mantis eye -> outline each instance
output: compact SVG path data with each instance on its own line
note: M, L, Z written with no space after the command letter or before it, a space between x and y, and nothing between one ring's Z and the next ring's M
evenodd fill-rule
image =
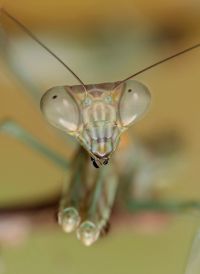
M60 86L62 87L54 87L48 90L42 97L40 107L41 105L41 110L46 118L50 124L68 133L71 133L77 130L79 125L79 109L77 104L75 100L65 87Z
M125 86L119 104L119 112L120 118L122 125L126 127L131 125L143 115L147 110L149 106L151 99L150 93L146 86L145 86L139 82L131 80L129 80L125 82Z

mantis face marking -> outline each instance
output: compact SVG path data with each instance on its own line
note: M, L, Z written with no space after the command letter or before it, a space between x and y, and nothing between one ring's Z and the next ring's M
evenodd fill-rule
M142 84L136 81L129 80L120 84L119 82L98 84L90 85L86 85L87 91L87 95L82 85L54 87L48 90L43 96L41 100L41 110L49 123L58 128L75 137L80 143L89 153L93 159L97 160L100 164L106 164L119 143L120 135L145 113L150 103L151 98L148 89Z

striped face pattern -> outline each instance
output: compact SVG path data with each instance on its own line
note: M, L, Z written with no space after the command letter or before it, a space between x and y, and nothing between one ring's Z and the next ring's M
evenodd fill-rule
M64 131L69 134L74 136L96 161L101 164L107 164L112 154L115 150L119 142L120 136L124 130L125 130L144 114L148 107L150 102L150 94L147 88L142 84L136 81L127 80L129 81L120 84L119 82L109 83L105 83L90 85L86 85L87 93L86 93L82 85L54 87L48 90L43 96L41 100L41 109L44 115L50 124Z

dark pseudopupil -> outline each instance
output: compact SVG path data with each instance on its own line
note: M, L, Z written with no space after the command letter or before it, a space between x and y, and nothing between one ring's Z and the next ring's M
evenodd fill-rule
M55 95L51 98L56 99L57 97L57 95Z
M133 89L128 89L128 92L131 92L132 90Z

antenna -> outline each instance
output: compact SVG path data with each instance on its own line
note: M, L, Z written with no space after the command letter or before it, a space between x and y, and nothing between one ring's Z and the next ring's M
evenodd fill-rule
M144 72L157 66L174 58L186 53L199 47L200 47L200 43L199 43L195 45L179 52L166 58L159 61L139 71L126 78L118 83L115 87L119 86L119 85L128 80L134 77L143 73Z
M85 85L81 79L77 76L71 68L67 65L51 50L42 42L24 25L17 19L6 11L5 9L1 9L1 10L3 13L4 14L14 22L28 35L42 47L48 52L59 62L74 76L83 87L87 96L87 89Z

